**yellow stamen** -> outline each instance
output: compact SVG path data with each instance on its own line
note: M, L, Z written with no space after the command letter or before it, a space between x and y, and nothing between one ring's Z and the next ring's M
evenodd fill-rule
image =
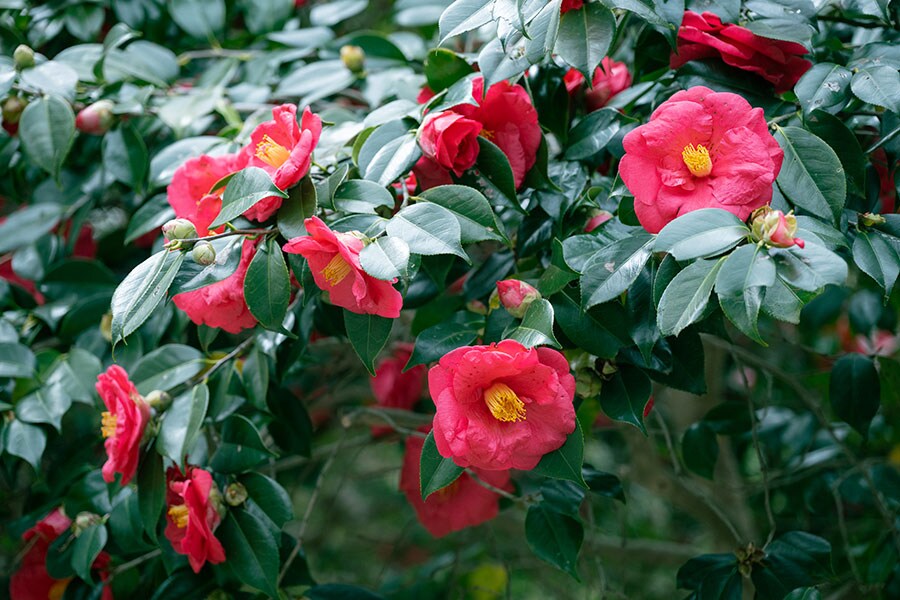
M177 528L182 529L188 526L189 512L186 505L182 504L183 505L174 505L170 507L167 513Z
M269 135L264 135L262 139L257 145L256 152L256 156L261 160L274 168L278 168L287 161L290 156L290 152L283 146L277 143Z
M493 383L484 393L484 399L492 415L498 420L504 422L515 422L526 419L525 405L512 389L503 383Z
M712 162L707 148L702 145L696 145L690 144L684 147L682 154L683 161L693 175L697 177L706 177L711 173L712 167Z
M337 285L351 273L351 267L343 257L339 253L335 255L321 272L325 278L329 285L333 287Z
M72 579L73 578L67 578L65 579L55 581L48 591L48 600L61 600L65 593L67 587Z
M101 433L104 438L112 437L116 434L117 426L117 416L110 413L111 412L104 411L101 416L102 420L101 427Z
M482 129L482 131L478 134L482 137L492 142L495 136L494 132L486 129Z

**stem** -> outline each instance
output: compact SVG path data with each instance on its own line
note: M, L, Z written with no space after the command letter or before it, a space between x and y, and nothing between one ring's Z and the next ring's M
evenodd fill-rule
M110 575L109 579L110 581L119 574L137 566L154 558L161 554L161 550L158 548L143 555L116 567L110 571Z
M818 16L816 20L828 22L840 23L868 29L882 29L890 26L883 23L875 21L866 21L849 18L841 15L825 15L823 16Z
M258 228L256 229L236 229L209 236L190 238L184 238L176 241L184 243L193 243L201 241L210 241L236 235L259 235L269 233L273 229Z

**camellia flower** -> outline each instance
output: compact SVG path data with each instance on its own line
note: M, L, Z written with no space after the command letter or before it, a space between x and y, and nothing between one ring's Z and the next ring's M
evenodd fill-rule
M322 120L307 107L303 113L301 123L297 123L297 105L285 104L272 109L273 120L262 123L255 128L251 135L251 144L243 150L249 155L249 165L265 169L279 189L285 190L297 184L308 172L311 162L312 153L319 140L322 129ZM259 221L266 221L281 207L282 197L272 196L260 201L243 214L248 218Z
M225 188L210 190L214 185L223 178L236 172L247 166L248 156L242 153L217 156L203 155L189 159L176 170L167 189L168 202L175 211L177 217L187 219L193 223L199 236L204 237L210 233L209 228L221 210L221 195Z
M625 154L619 165L619 175L635 197L634 208L639 221L648 232L656 233L678 216L702 208L722 208L746 220L754 210L769 203L772 196L772 185L781 168L783 152L769 131L761 108L752 108L746 100L736 94L715 92L705 87L699 86L675 94L654 111L648 123L629 132L623 139Z
M720 57L728 65L759 75L775 85L775 91L779 93L792 89L802 75L812 67L812 63L800 57L808 53L807 49L798 43L761 37L746 28L731 24L723 24L720 18L713 13L707 12L700 14L687 10L684 15L677 39L677 53L671 54L670 67L676 68L690 61L712 57Z
M400 487L413 507L421 524L436 538L489 521L498 514L500 495L475 481L468 473L464 472L450 485L430 495L426 500L422 500L420 488L420 462L424 439L417 436L409 436L406 440L405 451L400 480ZM508 470L492 471L473 469L478 478L496 488L512 492L512 487Z
M582 8L585 0L563 0L561 6L561 14L564 14L568 12L573 10L577 10Z
M604 107L616 95L631 86L632 77L625 63L616 61L606 56L594 71L591 88L585 91L585 103L589 113ZM573 68L568 71L564 77L564 82L569 94L573 94L583 86L585 78L578 70Z
M98 376L95 386L107 409L102 415L102 423L101 430L108 459L102 468L102 474L105 481L109 483L115 480L115 473L121 474L121 485L125 486L130 482L137 470L140 454L141 441L150 417L150 408L129 378L125 370L117 365L113 365Z
M523 318L525 313L530 305L536 300L541 298L540 292L530 284L520 280L510 279L496 282L500 302L511 315L516 318Z
M46 560L51 543L70 529L72 522L63 512L60 507L51 512L23 534L22 538L28 549L22 557L18 570L10 577L9 597L16 600L61 600L72 578L54 579L47 573ZM101 552L94 561L92 568L100 571L101 579L105 581L109 574L105 571L110 559L106 552ZM113 600L112 589L108 586L103 587L102 600Z
M604 223L610 220L614 216L609 211L603 210L599 210L588 219L583 229L586 234L591 232Z
M215 565L225 560L225 553L221 544L213 533L221 521L220 508L224 509L218 498L220 494L209 472L191 465L187 465L184 474L176 465L167 470L167 489L166 494L167 514L167 523L165 535L177 553L187 555L191 567L195 573L199 572L207 561Z
M869 336L859 334L854 339L852 351L873 356L891 356L896 353L900 344L900 337L887 330L879 329Z
M378 405L384 407L411 410L421 397L426 374L426 365L418 365L403 373L403 368L409 360L413 350L413 344L404 343L398 344L391 356L380 361L374 376L370 378L370 385Z
M781 211L772 209L767 205L754 211L751 217L752 232L754 239L762 242L771 247L786 248L796 245L801 248L805 248L805 243L802 239L794 237L797 231L797 224L796 217L790 213L786 214Z
M358 314L372 314L389 318L398 318L402 305L402 296L392 285L396 279L389 282L373 278L361 268L359 254L365 243L354 234L333 231L316 216L304 220L308 235L295 238L284 245L284 251L303 255L307 260L317 286L328 293L331 303Z
M113 124L115 120L112 110L114 106L113 102L109 100L100 100L80 110L77 116L75 124L77 129L82 132L93 135L102 135L108 131Z
M446 169L453 171L457 176L461 176L463 172L473 166L479 153L478 136L483 128L481 123L450 111L430 115L425 121L420 132L419 143L424 154Z
M453 459L458 466L490 470L517 469L529 470L535 467L543 455L559 448L575 428L575 413L573 405L575 382L566 359L560 352L547 348L526 348L515 340L505 340L497 344L461 347L446 354L428 373L429 392L435 403L434 436L440 455Z

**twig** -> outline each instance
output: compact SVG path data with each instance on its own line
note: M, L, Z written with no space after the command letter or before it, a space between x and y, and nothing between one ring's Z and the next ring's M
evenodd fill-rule
M154 558L161 554L161 549L157 548L141 556L120 565L111 570L109 579L110 581L119 574L137 566Z

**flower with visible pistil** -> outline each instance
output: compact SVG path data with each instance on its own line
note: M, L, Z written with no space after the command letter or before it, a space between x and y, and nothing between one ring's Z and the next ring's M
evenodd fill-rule
M101 430L108 459L102 468L102 474L105 481L109 483L115 480L115 473L121 473L121 486L127 485L133 477L138 467L141 441L150 417L150 408L128 377L127 372L116 364L97 376L96 389L108 410L102 413Z
M575 382L566 359L560 352L547 348L526 348L517 341L505 340L497 344L461 347L448 353L428 372L429 393L435 403L434 436L439 453L461 466L491 470L516 469L529 470L535 467L543 455L559 448L575 427L575 413L573 405Z

